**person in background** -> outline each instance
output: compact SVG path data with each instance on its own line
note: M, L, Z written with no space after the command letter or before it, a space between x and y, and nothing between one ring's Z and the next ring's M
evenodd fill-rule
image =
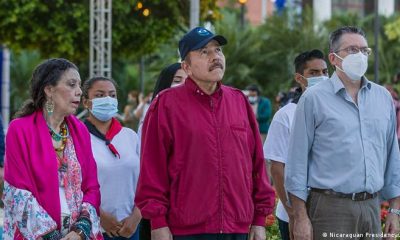
M139 124L140 126L143 122L149 107L153 96L153 92L151 92L147 94L149 95L144 96L141 92L139 95L139 104L134 111L134 116L139 119Z
M395 110L396 116L396 120L397 138L400 146L400 103L398 93L394 87L393 86L389 84L385 84L384 86L389 92L391 94Z
M124 116L123 121L125 125L126 126L134 130L137 130L138 126L139 120L134 113L134 112L138 105L139 101L139 95L138 91L134 90L133 90L129 92L127 100L127 103L124 109Z
M166 67L162 70L158 78L153 91L153 96L152 100L163 90L171 87L175 87L180 85L184 83L186 78L187 78L187 75L181 67L181 63L177 62Z
M84 82L83 87L83 105L88 110L89 114L84 122L90 133L91 137L92 150L97 164L97 175L99 180L101 196L100 217L101 226L105 232L103 235L104 239L117 240L122 240L126 239L135 240L139 239L138 225L141 219L141 215L138 209L134 204L137 181L138 181L140 164L139 155L140 151L139 146L139 137L133 130L122 126L114 117L118 110L118 102L117 97L116 84L114 80L103 77L94 77Z
M153 97L152 102L156 96L162 91L171 87L176 87L184 83L186 78L187 78L187 74L181 69L181 63L174 63L164 68L161 72L158 78L153 91ZM151 240L151 228L149 220L143 218L140 224L140 240ZM140 133L142 129L140 125L139 129Z
M398 71L394 76L393 80L393 84L397 84L400 83L400 71Z
M302 90L300 87L296 86L293 87L292 87L286 92L282 91L278 92L277 96L275 98L276 109L278 110L286 105L290 103L299 96L301 95L302 91Z
M78 69L74 64L65 59L57 58L44 61L33 72L30 91L31 99L27 101L17 113L15 119L11 121L6 137L6 143L4 177L4 199L5 209L3 239L60 239L79 240L102 239L98 215L100 202L100 193L95 161L92 152L89 133L84 124L73 115L79 106L82 92L80 86L81 81Z
M293 227L292 232L295 240L304 239L323 239L331 233L337 234L346 233L357 234L367 239L381 239L380 234L392 234L385 239L392 239L399 230L400 200L400 157L396 131L396 118L392 99L389 92L383 87L370 81L364 76L368 67L368 57L371 53L365 34L359 27L343 26L330 33L330 46L329 61L336 69L329 80L321 82L305 91L298 102L291 131L285 171L285 183L293 213ZM380 199L389 200L389 213L386 218L384 230L381 225Z
M249 85L245 88L248 92L248 99L251 105L257 120L263 144L265 140L268 132L270 120L271 120L272 110L272 106L270 101L268 98L262 97L260 95L260 90L258 86L254 84Z
M225 58L221 46L228 42L223 36L215 35L203 27L196 27L186 34L179 42L179 49L182 61L182 67L188 76L184 84L161 92L152 103L143 125L141 160L141 171L135 201L145 218L150 219L152 230L151 234L152 240L213 240L217 239L226 240L265 240L265 219L273 210L275 200L274 192L268 182L264 165L261 140L255 116L247 99L240 90L225 86L221 83L225 69Z
M290 135L295 111L301 94L289 103L281 108L275 113L270 126L268 135L264 144L264 156L266 160L270 161L272 177L276 191L279 197L279 201L276 210L276 215L282 240L290 240L289 227L289 218L288 213L292 216L291 209L287 204L286 192L284 186L284 171L289 143ZM328 72L327 65L324 59L324 54L319 50L315 49L313 50L304 52L299 54L294 60L295 70L294 79L300 86L302 92L320 82L328 80Z
M184 83L187 76L187 75L181 68L181 63L174 63L164 68L161 72L156 82L154 89L152 93L152 97L151 101L153 101L156 96L162 91L168 88L172 87L176 87ZM139 137L141 137L142 127L143 121L139 123L138 132ZM146 223L144 223L144 228L146 225Z

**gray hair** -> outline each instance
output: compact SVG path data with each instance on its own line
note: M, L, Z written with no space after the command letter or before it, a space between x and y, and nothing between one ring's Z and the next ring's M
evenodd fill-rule
M331 33L329 39L330 39L329 44L330 53L331 52L335 52L339 49L341 37L345 34L358 34L362 36L366 39L366 36L364 31L360 28L353 26L344 26L337 29Z

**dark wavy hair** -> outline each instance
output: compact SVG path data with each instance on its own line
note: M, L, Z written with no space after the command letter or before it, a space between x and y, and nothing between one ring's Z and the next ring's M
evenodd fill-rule
M21 108L17 112L14 117L21 117L29 115L38 110L43 108L46 101L46 97L44 89L47 85L56 86L60 80L65 71L72 68L78 71L78 69L75 64L65 59L61 58L55 58L46 60L37 66L33 72L30 82L30 99L26 100Z
M118 85L115 80L114 80L110 78L100 76L96 76L89 79L84 82L82 88L82 95L84 99L89 99L88 93L90 89L93 85L95 83L99 81L108 81L112 83L116 89L118 89Z
M179 69L181 69L181 63L174 63L164 68L161 72L157 80L155 87L153 91L153 95L152 100L156 97L158 93L165 89L170 88L172 84L174 76Z

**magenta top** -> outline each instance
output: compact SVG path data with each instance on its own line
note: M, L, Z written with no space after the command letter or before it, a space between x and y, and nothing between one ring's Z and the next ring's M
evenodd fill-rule
M30 191L44 209L57 223L59 228L61 225L61 211L59 195L59 186L56 154L53 147L51 137L41 109L28 116L15 119L10 123L6 137L5 168L5 173L4 178L8 183L17 188ZM70 134L72 138L77 158L81 166L82 180L81 189L83 193L83 201L88 203L95 207L99 215L100 197L99 184L97 178L97 173L96 164L93 156L89 132L83 123L81 123L75 116L71 115L65 118Z

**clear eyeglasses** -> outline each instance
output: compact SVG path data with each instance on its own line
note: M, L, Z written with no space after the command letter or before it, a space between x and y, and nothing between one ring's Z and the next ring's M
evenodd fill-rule
M368 47L364 47L360 48L355 46L351 46L335 51L336 53L342 51L344 51L348 53L349 54L358 54L356 53L360 52L365 55L367 56L371 54L372 53L372 49Z

